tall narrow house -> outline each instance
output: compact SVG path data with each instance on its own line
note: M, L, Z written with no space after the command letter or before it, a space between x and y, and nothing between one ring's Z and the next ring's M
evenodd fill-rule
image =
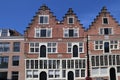
M91 76L93 80L120 80L120 75L119 77L120 71L120 27L118 23L113 16L112 17L108 11L107 11L106 7L103 7L101 11L92 24L88 30L88 37L89 47L90 63L90 68Z
M24 38L21 34L14 30L8 29L0 29L0 80L24 80L25 77L24 74L25 76L24 72L25 68L24 67Z
M76 15L73 11L72 8L69 9L63 18L63 20L59 22L50 10L46 5L42 5L36 14L33 18L31 23L29 25L25 31L25 57L26 55L25 64L25 80L84 80L86 76L86 43L84 29L80 23L77 16Z

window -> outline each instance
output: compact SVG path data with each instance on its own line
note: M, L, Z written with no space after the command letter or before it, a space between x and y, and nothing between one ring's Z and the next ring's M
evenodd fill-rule
M30 43L30 52L37 53L35 52L39 52L39 43Z
M17 71L13 71L12 74L12 80L18 80L19 74L19 72Z
M7 74L9 73L5 72L0 72L0 80L7 80Z
M68 24L73 24L74 22L74 17L68 17Z
M79 29L78 28L70 29L66 28L68 29L64 29L64 37L66 38L73 37L71 38L75 37L78 37L79 35Z
M14 42L13 45L13 51L16 52L20 52L20 42Z
M35 37L38 38L50 38L52 35L52 29L50 28L36 28L35 31Z
M31 70L27 70L26 73L26 77L28 78L32 78L32 71Z
M39 71L35 70L33 72L33 78L38 78L38 72Z
M0 57L0 68L8 68L8 63L9 57L7 56L3 57Z
M47 43L47 48L48 46L47 50L48 48L48 53L53 53L57 52L57 44L55 43Z
M108 24L108 18L103 18L103 24Z
M60 76L60 71L58 70L49 70L48 72L49 78L59 78Z
M112 50L119 49L118 45L119 47L119 45L117 40L113 40L111 41L110 42L110 47Z
M40 15L39 18L39 23L42 24L48 24L49 22L49 16L47 15Z
M79 53L83 53L84 51L84 45L81 41L80 43L76 43L78 46L79 50L78 51ZM73 49L74 43L68 42L67 47L68 45L68 51L67 49L68 53L72 53L73 51Z
M6 52L10 51L10 43L6 42L0 42L0 52Z
M100 28L100 35L111 35L112 33L112 28Z
M10 30L6 29L1 29L0 32L2 37L7 36L9 36L8 31Z
M12 62L13 66L19 66L19 56L13 56L12 58L13 62L12 60L13 64Z
M110 51L109 42L104 42L104 51L105 53L109 53Z

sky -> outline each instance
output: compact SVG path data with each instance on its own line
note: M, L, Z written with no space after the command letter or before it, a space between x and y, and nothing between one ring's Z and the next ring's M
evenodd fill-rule
M83 27L88 28L89 26L94 20L98 14L101 10L103 6L106 6L108 10L115 19L120 23L120 0L0 0L0 28L9 28L15 30L16 30L21 33L24 34L24 29L25 31L27 26L28 28L28 24L31 23L32 18L36 15L37 14L35 14L42 5L45 4L49 7L58 20L60 21L62 20L64 15L65 15L69 8L72 8L74 12L78 16L78 20L79 18L81 24L83 24Z

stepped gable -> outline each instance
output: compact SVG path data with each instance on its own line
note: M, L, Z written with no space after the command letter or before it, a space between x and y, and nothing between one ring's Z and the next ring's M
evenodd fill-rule
M83 24L80 24L80 19L79 21L77 14L76 16L76 12L75 14L72 8L69 8L67 12L63 18L64 19L60 22L62 23L66 26L81 26L84 30ZM67 24L67 17L74 17L74 24Z
M25 32L24 30L25 36L29 33L27 33L30 28L35 27L39 27L37 26L41 27L42 26L47 27L49 25L53 25L57 24L58 20L57 21L56 16L53 15L53 11L52 13L49 7L48 9L48 6L44 4L38 9L38 10L35 15L35 17L34 15L31 21L28 25L28 28L27 26ZM45 25L40 25L39 22L39 15L49 15L49 24L47 25L43 24ZM53 24L53 22L54 22L54 23Z
M115 23L116 23L118 27L119 24L117 20L116 22L116 18L113 17L107 9L106 6L103 6L102 10L101 8L101 12L99 12L99 13L91 24L90 26L89 24L89 29L88 27L87 31L93 27L96 26L98 20L103 17L107 17L111 18L114 22ZM101 19L101 21L102 21L102 20Z

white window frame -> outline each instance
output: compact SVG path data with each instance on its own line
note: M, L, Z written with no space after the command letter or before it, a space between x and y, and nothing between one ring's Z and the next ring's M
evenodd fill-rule
M73 16L69 16L68 18L67 16L67 23L70 24L74 24L74 17ZM73 20L73 22L71 23L69 23L69 19L72 18Z
M34 37L37 38L52 38L52 28L35 28L35 32ZM46 36L45 37L41 37L41 30L46 30ZM49 29L51 33L49 37L48 34L48 33ZM39 34L39 36L36 35ZM38 33L36 32L39 31Z
M39 23L39 24L49 24L49 15L39 15L39 21L38 19ZM40 23L40 17L47 17L48 18L47 23L44 22L46 20L43 20L43 22L44 23Z
M63 28L63 37L65 38L78 38L79 36L79 28ZM74 32L73 31L73 36L71 37L69 35L69 30L73 30ZM75 35L77 32L77 36Z
M106 25L109 24L109 17L102 17L102 24ZM104 18L107 18L108 23L106 23L108 24L104 23Z
M48 55L49 53L53 54L51 53L57 53L57 48L58 45L57 42L53 42L48 42L47 45L47 51ZM52 51L50 52L48 52L48 48L51 48ZM53 48L55 48L56 50L55 52L53 52ZM48 46L49 43L51 44L52 46ZM54 47L53 45L55 43L57 45L55 46Z
M99 33L100 35L112 35L113 34L113 28L112 27L105 27L103 28L103 27L99 28ZM110 32L108 32L108 34L105 34L104 31L105 28L111 29L111 33ZM101 29L102 29L102 34L101 34ZM108 31L109 31L109 30Z
M76 42L78 43L74 42L69 42L67 44L67 53L73 53L73 46L76 45L78 46L78 50L78 54L83 53L84 53L84 42ZM68 52L68 48L71 48L71 52ZM81 53L79 49L82 48L82 52ZM71 44L71 47L68 46L69 43ZM81 43L82 43L82 46L78 45Z

